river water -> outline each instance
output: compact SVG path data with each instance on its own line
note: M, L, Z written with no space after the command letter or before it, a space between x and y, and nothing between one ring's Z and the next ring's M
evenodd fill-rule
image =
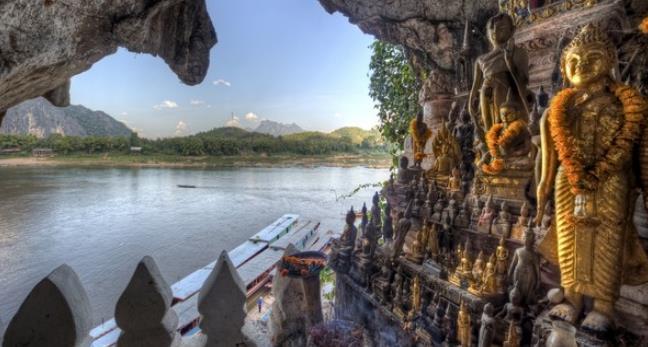
M167 281L171 284L215 259L223 249L230 250L285 213L298 213L302 219L322 221L322 228L341 231L345 211L352 205L358 209L363 201L370 203L372 194L377 188L366 188L349 198L338 199L360 185L387 180L389 172L385 169L320 167L311 168L178 169L56 168L0 168L0 318L6 325L33 286L59 265L66 263L77 272L90 298L95 324L113 316L114 305L127 283L138 261L145 255L152 255ZM177 188L179 184L196 185L196 189Z

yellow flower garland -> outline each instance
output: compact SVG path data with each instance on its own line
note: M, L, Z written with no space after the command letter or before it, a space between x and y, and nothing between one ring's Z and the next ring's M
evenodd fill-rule
M648 17L647 17L643 19L639 26L639 30L643 33L646 34L648 34Z
M499 156L498 147L508 145L518 137L524 130L527 124L524 120L519 119L514 121L505 128L503 123L494 124L489 130L486 135L486 144L493 159L489 164L482 164L482 170L488 174L496 174L500 172L504 169L504 160Z
M425 156L424 150L426 142L431 137L432 133L428 127L423 135L423 139L419 138L417 123L416 118L415 118L410 122L409 131L412 137L414 146L414 155L416 160L422 160Z
M599 182L605 180L612 169L617 168L630 158L634 144L639 140L644 124L644 118L648 110L648 104L638 91L632 87L617 83L612 86L611 90L623 105L624 122L622 127L612 141L612 145L604 156L590 169L586 169L584 164L579 161L580 156L574 143L575 139L566 122L567 115L566 110L576 94L576 90L572 88L566 88L553 97L549 109L548 121L551 136L554 142L558 156L574 194L595 190Z

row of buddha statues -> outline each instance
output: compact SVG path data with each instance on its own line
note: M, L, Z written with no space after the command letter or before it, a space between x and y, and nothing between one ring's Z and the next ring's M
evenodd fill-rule
M555 212L546 225L553 223L545 244L556 255L546 258L558 266L560 273L560 284L565 293L565 300L551 309L549 315L554 319L577 325L584 331L598 334L608 332L614 327L615 305L622 284L636 285L648 282L648 257L639 240L632 219L635 198L640 191L645 198L644 205L648 205L648 103L639 90L618 80L619 68L615 43L596 23L585 24L563 48L558 64L564 87L554 91L552 98L536 96L528 90L529 70L527 53L514 42L515 23L507 13L501 13L488 20L486 31L492 49L476 59L472 85L465 108L472 121L475 141L475 170L482 176L507 177L512 172L529 173L535 202L535 224L541 226L547 215L546 206L553 204ZM439 154L433 153L435 162L431 170L435 175L444 174L450 179L461 162L461 156L445 159L460 142L444 124L435 134L426 130L421 116L413 120L411 129L419 134L415 145L416 167L425 159L424 137L442 144ZM502 205L498 216L493 206L486 206L478 218L477 230L507 235L513 227L506 223L507 207ZM585 299L593 300L593 307L585 310ZM530 212L521 213L521 218L529 218Z
M515 27L509 15L499 14L489 20L487 31L493 50L477 58L472 89L465 106L434 132L427 128L421 113L409 124L413 156L402 156L396 180L392 175L384 191L387 197L382 209L380 196L375 194L370 213L364 205L359 230L355 225L356 213L350 209L341 238L333 241L330 264L338 273L346 275L413 330L422 329L436 341L450 341L466 346L488 346L495 340L503 346L527 345L531 338L528 317L536 318L541 312L554 321L561 321L597 338L614 331L616 302L622 284L638 285L648 282L648 259L631 221L638 192L648 198L648 103L637 90L614 79L617 66L615 45L598 26L589 24L580 29L560 55L560 72L567 86L550 97L542 90L535 96L527 89L528 75L525 52L511 41ZM522 202L495 195L478 193L475 177L504 177L512 172L531 173L527 189L536 193ZM437 281L487 303L478 311L463 301L457 304L426 285ZM555 265L559 273L559 287L547 291L548 299L541 299L540 263ZM495 250L471 246L484 239L499 240ZM471 336L471 325L480 324L479 336ZM492 298L508 296L505 304ZM481 312L481 322L470 322Z

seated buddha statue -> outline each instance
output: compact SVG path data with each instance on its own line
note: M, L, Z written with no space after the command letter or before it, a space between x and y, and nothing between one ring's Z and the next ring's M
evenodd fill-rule
M512 225L511 220L511 215L508 210L508 206L505 201L501 203L500 210L498 214L498 217L494 220L492 229L492 233L497 235L501 235L507 238L510 236L511 228Z
M477 225L477 231L484 233L491 233L491 227L492 223L495 218L495 210L492 199L492 195L488 197L488 198L480 214Z
M487 174L495 175L500 173L506 168L526 168L530 167L529 153L531 149L531 137L527 127L527 122L523 115L521 105L507 97L507 101L502 104L499 109L501 122L493 125L488 131L486 135L486 144L488 148L488 152L487 157L490 156L490 162L481 165L482 171Z

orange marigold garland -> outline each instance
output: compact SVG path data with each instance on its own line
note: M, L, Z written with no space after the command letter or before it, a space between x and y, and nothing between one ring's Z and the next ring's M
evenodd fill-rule
M498 147L503 146L505 147L511 144L524 130L527 123L522 120L516 120L510 124L505 129L503 123L494 124L489 130L486 135L486 143L493 160L488 164L482 165L482 170L488 174L496 174L502 171L505 165L504 160L499 156Z
M410 122L409 131L413 139L415 160L422 160L425 156L424 150L426 141L431 137L432 133L428 128L423 135L423 138L419 138L417 123L416 117Z
M632 148L641 135L645 115L648 110L648 104L636 89L622 84L616 84L610 89L623 104L624 122L607 152L591 169L586 170L583 163L579 161L574 136L566 123L568 105L570 105L576 93L575 89L567 88L558 93L552 100L549 109L548 121L551 135L560 161L574 194L595 190L599 182L605 180L612 169L617 168L630 158L632 152Z
M647 17L643 19L639 26L639 30L643 33L646 34L648 34L648 17Z

